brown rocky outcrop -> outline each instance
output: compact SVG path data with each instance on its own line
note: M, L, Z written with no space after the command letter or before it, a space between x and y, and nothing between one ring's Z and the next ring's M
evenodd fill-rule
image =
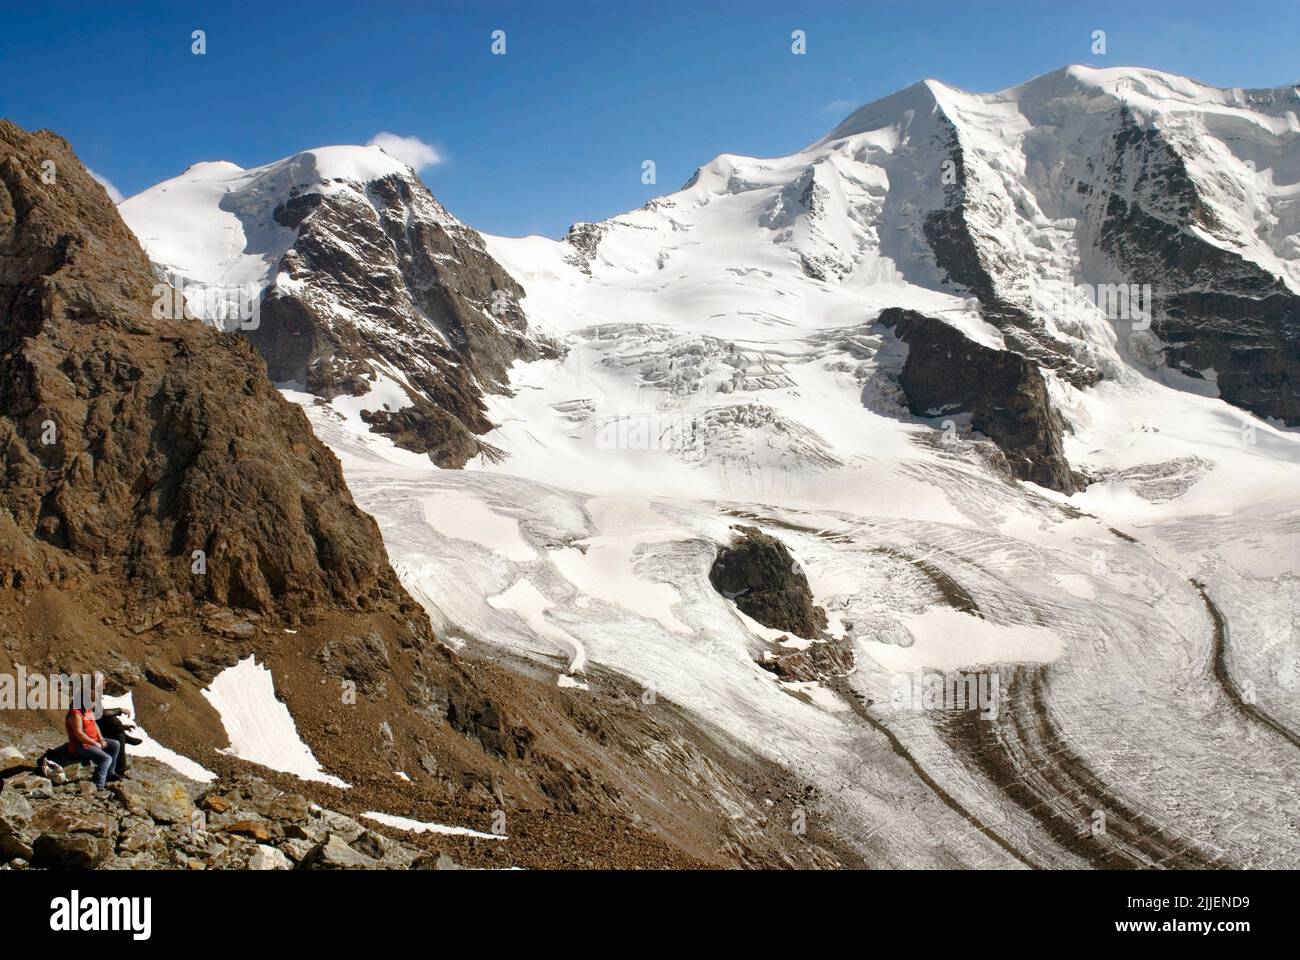
M1051 404L1042 373L1034 362L1011 350L999 350L979 344L942 320L899 308L882 310L877 323L892 330L910 348L899 379L912 414L924 417L970 412L972 428L992 439L1006 457L1012 476L1069 494L1076 490L1076 481L1062 450L1063 423Z
M752 526L741 525L734 528L737 535L733 543L720 549L709 573L711 583L724 596L734 601L740 610L764 626L789 632L806 639L818 638L827 627L825 610L815 604L806 576L782 542Z
M97 182L88 175L64 140L48 132L29 133L0 121L0 467L0 586L28 586L102 573L118 584L131 602L178 613L199 600L294 617L320 606L355 610L390 609L422 618L390 568L375 522L354 505L335 457L315 438L304 414L275 391L253 349L237 335L220 333L192 320L157 320L152 315L154 275L142 250Z

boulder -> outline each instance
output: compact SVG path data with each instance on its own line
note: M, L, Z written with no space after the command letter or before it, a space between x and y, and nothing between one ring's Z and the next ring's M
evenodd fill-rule
M287 855L276 848L262 844L258 844L248 860L248 869L255 870L288 870L293 869L293 864Z
M278 849L285 854L295 863L300 863L306 859L315 848L314 844L307 840L299 838L286 838L279 843Z
M31 828L39 833L58 834L82 833L99 838L112 839L118 834L118 821L109 815L80 805L65 804L60 800L58 805L46 805L36 810L30 821Z
M378 833L367 831L350 844L352 848L379 862L380 867L390 869L407 869L419 858L419 852Z
M356 820L334 811L321 810L317 817L302 822L289 825L285 829L285 836L302 839L318 844L331 834L339 835L347 842L351 842L365 832L366 828Z
M788 632L805 639L817 639L827 627L826 611L813 603L813 596L804 573L781 541L751 526L734 527L737 536L731 545L720 548L709 575L714 588L725 597L734 601L740 610L764 626Z
M31 860L32 866L41 869L95 869L112 853L112 845L108 840L85 833L44 833L37 837L32 846L33 854Z
M306 820L310 817L310 805L306 798L298 794L285 792L261 780L251 777L241 777L203 795L199 803L213 814L230 814L232 819L243 819L253 814L262 819L288 823Z
M413 863L410 869L419 870L459 870L466 869L445 853L440 853L436 855L428 854L421 855Z
M12 746L0 747L0 773L17 767L30 766L32 765L26 758L23 752Z
M380 869L381 865L377 860L354 849L338 835L331 833L315 847L305 860L303 866L308 869L330 870Z
M54 796L53 785L49 779L30 772L15 775L6 781L5 787L6 791L12 790L25 795L31 799L48 799Z
M254 820L246 819L227 824L220 829L227 833L242 836L261 842L271 840L273 833L273 825L263 820Z
M29 801L24 795L12 790L2 790L0 794L0 861L16 858L30 859L32 855L31 841L34 837L28 824L34 813L34 809Z
M194 804L184 786L178 781L160 778L145 777L123 780L111 785L111 790L131 814L138 817L148 817L157 822L166 824L190 822L195 810Z

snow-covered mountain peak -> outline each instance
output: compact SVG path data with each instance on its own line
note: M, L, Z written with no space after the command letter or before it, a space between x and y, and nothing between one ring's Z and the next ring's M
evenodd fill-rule
M546 241L489 241L502 259L546 282L577 270L564 311L529 311L543 325L583 326L582 290L594 284L619 291L620 311L676 325L692 313L740 330L754 317L799 329L834 326L892 305L930 310L1007 343L1076 389L1136 366L1163 378L1293 422L1300 419L1300 398L1287 381L1247 384L1234 370L1252 365L1262 339L1296 336L1293 299L1300 289L1300 136L1295 89L1221 89L1151 69L1069 66L994 93L970 93L930 79L857 109L822 139L786 157L753 158L723 153L700 168L682 190L599 224L577 224L556 250L559 265L547 266ZM1258 297L1273 294L1262 320L1238 342L1204 314L1247 315ZM634 304L652 292L655 307L642 313Z
M273 282L275 265L294 239L294 231L276 220L275 211L288 200L303 193L330 193L349 189L364 197L366 184L389 177L418 182L412 170L375 146L329 146L306 150L266 165L245 169L227 160L192 164L181 174L123 201L122 214L156 262L171 277L202 285L255 285L259 290ZM436 208L441 220L446 212Z
M517 305L520 289L485 252L480 235L447 212L409 167L375 146L329 146L303 151L273 163L245 170L226 162L200 164L122 203L121 212L164 277L181 286L191 313L231 327L231 301L255 307L240 312L238 325L261 351L273 380L293 384L327 401L356 425L395 435L403 445L455 466L484 449L474 437L492 426L482 414L482 391L503 388L510 362L539 355Z
M810 150L855 136L889 130L899 130L901 137L917 118L929 117L942 108L943 102L952 93L957 91L936 80L928 79L913 84L899 91L864 105L850 114L826 135L810 146Z

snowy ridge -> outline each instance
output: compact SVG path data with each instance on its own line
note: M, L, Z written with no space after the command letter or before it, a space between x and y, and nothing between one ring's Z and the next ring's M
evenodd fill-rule
M356 190L368 182L390 176L414 176L410 168L387 155L378 147L329 146L308 150L276 162L247 170L227 161L195 163L179 176L161 183L123 201L118 209L153 259L170 277L212 286L254 285L258 293L276 282L279 260L289 249L297 232L275 220L275 210L285 199L305 192L327 194L342 190Z

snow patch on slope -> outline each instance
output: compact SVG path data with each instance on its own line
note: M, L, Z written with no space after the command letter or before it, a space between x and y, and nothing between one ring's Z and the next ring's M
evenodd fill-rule
M427 832L451 836L462 836L490 840L508 840L508 835L482 832L467 828L419 821L404 817L374 811L363 813L361 817L398 829L416 833Z
M276 698L273 678L270 670L250 656L217 675L201 693L219 715L231 745L222 752L278 771L292 774L301 778L345 788L349 785L335 776L325 773L307 745L298 734L294 721L286 705Z

